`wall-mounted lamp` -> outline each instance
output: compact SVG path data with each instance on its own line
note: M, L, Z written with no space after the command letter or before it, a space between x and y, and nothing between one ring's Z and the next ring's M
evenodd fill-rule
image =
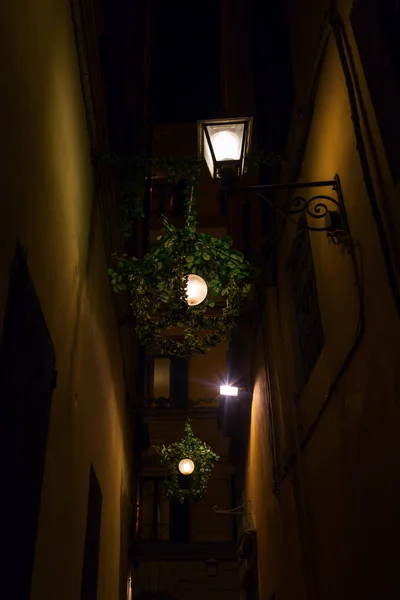
M207 560L206 559L205 564L207 568L207 575L210 577L216 577L218 573L218 570L220 562L213 558L211 558Z
M297 225L302 217L306 217L300 228L312 231L325 231L329 240L336 244L343 243L349 236L349 232L340 183L338 175L331 179L311 182L256 185L239 188L232 185L234 180L243 176L245 169L245 160L250 147L252 124L252 118L239 118L235 119L198 121L198 138L199 156L205 160L213 178L221 178L225 191L230 193L247 192L253 193L269 204L273 210ZM336 196L319 192L308 199L301 195L297 195L292 201L291 206L279 206L265 195L266 191L285 190L299 190L309 188L329 188L335 192Z
M238 396L238 394L239 388L234 386L226 385L221 385L220 388L220 395L225 396Z

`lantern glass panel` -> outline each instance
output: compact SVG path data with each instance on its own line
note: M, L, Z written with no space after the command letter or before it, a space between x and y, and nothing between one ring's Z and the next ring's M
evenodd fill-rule
M214 153L217 162L240 160L242 153L244 130L244 123L238 123L234 124L207 125L207 127Z
M212 177L214 177L214 168L213 159L205 132L204 130L203 132L203 140L204 158L205 160Z

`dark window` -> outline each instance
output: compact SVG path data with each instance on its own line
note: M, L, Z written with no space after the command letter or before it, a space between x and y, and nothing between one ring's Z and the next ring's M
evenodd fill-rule
M164 480L160 479L146 479L142 479L141 505L139 523L139 538L143 541L162 541L189 542L189 502L180 503L171 501L166 494L166 484ZM186 481L182 481L182 487L186 486Z
M189 398L188 389L188 360L184 358L175 357L171 359L171 396L173 407L177 409L183 409L187 406Z
M296 328L298 362L300 374L301 384L305 385L315 365L323 346L323 333L318 298L309 232L303 228L305 222L301 220L299 224L299 228L293 244L288 266L294 306L294 317Z
M90 471L89 490L87 515L84 552L81 591L81 600L97 600L98 569L100 546L101 514L102 510L102 494L99 482L92 465Z
M398 142L400 135L400 7L399 0L359 0L354 3L350 17L365 76L381 133L388 161L395 183L400 179L400 146Z
M167 408L182 409L186 407L189 399L188 388L188 360L183 358L175 357L147 357L146 362L146 384L145 395L148 401L155 400L162 401L162 407L159 402L160 407Z
M130 516L131 504L129 495L125 492L121 485L120 508L120 563L119 574L120 592L119 599L126 599L126 595L128 574L128 549L130 530Z
M170 537L171 541L182 543L186 543L190 541L190 531L189 527L190 509L189 503L186 499L183 503L175 501L171 501L171 510ZM179 474L179 486L184 489L188 489L190 484L190 478L191 477Z
M55 352L26 263L22 248L18 246L12 267L5 315L0 344L0 395L2 406L2 425L0 454L1 458L2 487L5 506L2 511L1 534L2 555L5 568L2 584L5 589L14 589L17 584L20 598L29 598L36 539L53 388L55 387Z
M220 32L221 30L219 0L203 0L196 11L194 19L192 5L185 0L176 0L169 2L162 0L156 0L151 3L152 9L152 27L150 93L150 105L151 117L154 122L193 122L199 119L210 118L214 115L219 115L221 110Z

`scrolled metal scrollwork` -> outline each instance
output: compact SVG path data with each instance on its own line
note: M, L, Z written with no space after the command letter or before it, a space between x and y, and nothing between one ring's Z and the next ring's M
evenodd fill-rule
M251 193L266 202L273 211L297 226L298 232L306 230L316 232L325 232L329 242L342 247L346 250L352 243L348 225L339 176L335 175L334 179L319 181L286 183L274 184L263 184L236 189L232 191ZM290 207L286 204L281 206L268 196L268 192L280 190L293 191L312 189L323 188L333 190L337 197L325 194L317 194L308 199L302 195L297 195L291 200Z
M306 228L312 231L332 231L332 225L330 216L336 211L340 217L340 211L341 209L339 201L328 195L319 194L313 196L308 200L303 196L296 196L292 201L292 208L287 210L287 215L297 215L306 216L316 220L329 218L329 222L322 226L313 227L309 226Z

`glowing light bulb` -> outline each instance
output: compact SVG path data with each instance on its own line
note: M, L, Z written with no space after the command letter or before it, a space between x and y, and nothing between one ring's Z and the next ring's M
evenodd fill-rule
M187 277L186 296L186 300L189 306L194 306L199 304L204 301L207 296L208 290L207 285L204 279L197 275L191 274Z
M238 136L231 132L227 131L220 131L212 136L212 140L211 140L216 160L218 161L233 160L240 160L240 140Z
M237 396L238 394L238 387L226 385L221 385L220 388L220 395L231 396Z
M194 467L194 462L190 459L182 459L179 463L178 467L180 472L184 475L189 475L194 471L195 465Z

